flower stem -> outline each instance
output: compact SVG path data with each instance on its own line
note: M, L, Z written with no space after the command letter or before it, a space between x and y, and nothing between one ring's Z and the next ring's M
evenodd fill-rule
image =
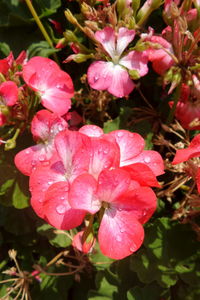
M180 83L177 87L176 89L174 102L167 119L166 124L169 125L172 121L174 117L175 112L179 98L180 98L181 91L181 87L182 83Z
M50 47L54 49L54 47L52 41L43 25L38 16L38 15L31 2L31 0L25 0L26 3L34 19L43 35ZM56 53L53 53L54 58L57 63L59 63Z

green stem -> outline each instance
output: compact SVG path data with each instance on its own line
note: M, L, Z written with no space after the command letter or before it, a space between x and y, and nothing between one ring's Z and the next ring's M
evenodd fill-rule
M181 87L182 83L181 83L177 86L176 90L174 102L167 119L166 124L169 125L172 121L174 117L175 112L177 105L178 101L180 98L181 91Z
M38 16L38 15L31 2L31 0L25 0L26 3L34 19L43 35L50 47L54 49L54 47L52 41L43 25ZM57 63L59 63L58 59L56 54L54 53L53 55L55 60L56 60Z

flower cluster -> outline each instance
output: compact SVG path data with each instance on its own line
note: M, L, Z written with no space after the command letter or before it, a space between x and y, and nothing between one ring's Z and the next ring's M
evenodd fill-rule
M6 151L16 146L15 140L20 133L28 126L37 110L40 103L51 111L56 113L59 115L63 115L67 113L71 107L71 97L73 96L74 90L72 81L69 75L60 69L60 68L55 62L48 58L40 57L33 57L28 62L24 50L15 61L11 52L7 58L0 60L0 125L2 130L1 135L1 142L5 144ZM13 137L10 139L10 130L9 126L12 126L16 131Z
M31 204L36 213L50 224L59 229L69 230L82 224L85 217L90 220L82 236L81 243L84 244L89 235L93 235L92 224L96 215L100 223L98 238L101 250L106 255L112 258L120 259L131 254L141 246L144 236L142 224L146 223L156 209L156 196L150 187L159 187L156 176L163 173L163 162L161 156L156 151L144 150L144 139L138 134L123 130L117 130L105 135L101 128L94 125L85 125L77 131L72 131L67 128L67 124L63 118L46 110L42 110L37 113L32 122L31 131L38 144L30 147L18 153L15 158L15 163L19 170L30 177ZM80 239L76 239L80 244Z

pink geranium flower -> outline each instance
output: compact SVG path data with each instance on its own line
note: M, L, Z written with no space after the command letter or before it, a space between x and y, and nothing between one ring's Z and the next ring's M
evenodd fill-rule
M72 184L69 196L69 201L73 208L77 208L85 210L93 214L99 211L102 218L98 234L98 239L101 251L105 255L114 259L121 259L135 252L142 244L144 237L144 231L142 226L151 216L155 210L156 206L156 199L155 195L151 189L147 187L142 187L136 182L133 184L129 175L126 171L119 169L112 170L106 170L102 171L97 181L89 174L84 174L76 178Z
M51 158L55 152L54 139L57 134L67 128L68 126L67 122L61 117L54 113L52 113L46 110L40 110L35 116L32 121L31 126L31 130L33 137L37 143L37 145L32 146L25 149L19 152L15 157L15 164L20 171L25 175L29 176L36 167L41 164L47 163Z
M107 90L112 94L117 97L123 97L129 95L135 86L129 75L128 70L136 70L140 76L146 75L148 71L147 63L148 59L145 51L143 52L131 51L126 55L122 55L124 51L130 42L134 39L135 35L135 30L130 30L124 27L120 28L118 33L116 34L113 28L109 27L105 27L104 29L96 32L95 35L96 40L102 45L106 53L109 57L110 61L97 61L92 63L89 68L87 73L89 85L93 88L99 90Z
M28 86L38 93L41 98L41 102L44 107L60 115L67 113L71 106L71 102L70 98L73 96L74 90L72 81L69 75L65 72L61 70L57 64L53 61L47 58L41 57L32 57L28 62L23 69L23 76L24 80Z

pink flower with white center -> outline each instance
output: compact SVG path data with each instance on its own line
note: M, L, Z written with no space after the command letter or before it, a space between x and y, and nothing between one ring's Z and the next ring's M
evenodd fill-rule
M73 208L77 208L85 210L93 214L100 211L101 220L98 236L100 248L103 254L114 259L121 259L135 252L142 244L144 237L144 231L142 226L152 215L156 208L156 199L155 195L151 189L147 187L141 187L136 181L134 188L131 188L131 178L128 172L120 169L116 169L112 170L103 170L96 181L90 174L84 174L76 178L72 184L69 195L69 201Z
M50 160L53 155L55 151L54 140L55 136L61 131L67 129L68 125L66 121L61 117L54 113L52 113L46 110L40 110L35 116L32 121L31 126L31 131L35 140L39 143L38 144L25 149L19 152L15 157L15 164L18 169L25 175L29 176L36 167L41 164L46 164Z
M23 77L26 84L39 94L41 98L41 102L44 107L60 115L65 115L71 107L71 102L70 98L73 96L74 92L73 84L71 78L66 72L62 71L56 63L50 59L42 57L32 57L28 62L23 68Z
M87 74L89 85L93 88L97 90L106 90L110 93L117 97L123 97L128 95L131 93L135 86L129 75L128 70L136 70L140 76L146 75L148 71L147 63L148 59L145 50L144 52L130 51L127 55L123 56L122 55L124 51L130 42L134 39L135 35L135 30L130 30L124 27L120 28L118 33L116 34L113 28L109 27L105 27L104 29L96 32L95 35L96 40L101 44L106 52L110 56L111 61L97 61L92 63L89 68Z

